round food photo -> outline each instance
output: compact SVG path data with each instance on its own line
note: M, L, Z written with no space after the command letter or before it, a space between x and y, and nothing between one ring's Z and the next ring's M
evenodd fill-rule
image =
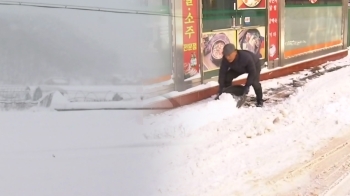
M263 0L242 0L244 4L248 7L252 7L251 8L258 6L256 5L260 5L258 4Z
M215 34L207 35L205 40L204 41L203 59L204 63L204 71L209 70L218 69L220 66L221 61L223 57L222 50L223 52L223 48L226 44L230 43L230 40L225 33L217 33Z

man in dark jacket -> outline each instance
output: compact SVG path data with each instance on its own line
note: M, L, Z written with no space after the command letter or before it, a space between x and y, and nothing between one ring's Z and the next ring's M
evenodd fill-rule
M260 60L257 55L249 51L245 50L237 50L233 44L226 44L223 49L223 53L224 57L221 63L221 66L219 72L219 90L218 97L223 93L224 89L232 85L232 80L243 74L248 73L247 81L244 87L244 94L241 98L240 103L237 104L237 107L240 107L244 102L247 94L248 94L250 86L253 86L256 95L257 101L257 106L262 108L263 104L263 98L262 88L260 83L260 79L261 65Z

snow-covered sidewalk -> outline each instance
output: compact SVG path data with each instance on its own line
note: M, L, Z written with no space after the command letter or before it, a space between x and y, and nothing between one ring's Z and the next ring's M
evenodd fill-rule
M162 179L159 183L159 191L165 195L259 195L266 185L265 180L291 166L308 160L312 157L314 152L326 144L332 137L339 137L350 129L350 83L346 82L350 76L350 68L344 68L337 71L325 74L319 78L309 81L305 86L298 89L296 94L282 103L272 107L235 109L235 102L230 95L222 95L220 101L207 100L146 119L143 124L150 126L145 130L145 137L151 140L156 140L188 144L175 147L167 146L160 148L157 156L169 159L158 166L163 171ZM264 82L262 86L272 85L273 81L281 83L287 78ZM349 63L347 59L343 59L343 63Z
M311 159L315 151L325 145L334 137L340 137L350 130L350 85L348 81L350 76L350 67L323 75L309 82L283 103L262 108L235 108L235 102L230 95L224 94L218 102L210 99L160 114L147 116L141 111L105 111L61 112L34 110L23 112L0 112L0 173L3 180L0 186L0 195L20 196L25 195L74 196L78 195L91 196L108 196L123 195L142 196L164 195L168 196L197 195L204 196L261 195L265 191L271 191L266 184L267 180L293 165ZM278 87L289 82L292 77L301 77L301 74L263 82L264 88ZM350 65L350 58L348 57L329 65Z

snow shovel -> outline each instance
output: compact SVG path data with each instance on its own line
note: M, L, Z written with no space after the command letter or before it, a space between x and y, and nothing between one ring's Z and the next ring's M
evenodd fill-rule
M236 105L237 108L239 108L245 103L247 96L248 95L244 94L245 88L243 85L234 85L223 89L224 94L225 93L228 93L235 97L235 96L240 97Z

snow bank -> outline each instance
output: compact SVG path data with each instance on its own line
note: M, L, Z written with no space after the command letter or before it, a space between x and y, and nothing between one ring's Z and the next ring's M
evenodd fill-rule
M350 110L348 110L350 103L350 83L344 83L344 79L350 77L350 68L344 68L338 71L327 73L319 78L311 80L303 87L299 88L295 94L283 103L272 107L235 109L235 100L224 94L221 100L217 101L210 99L144 119L146 128L144 134L149 141L170 141L174 143L182 143L187 144L177 148L165 147L160 150L159 156L169 157L169 152L173 157L161 167L164 173L163 180L167 178L168 182L160 182L159 188L164 195L258 195L265 185L261 184L265 179L274 175L295 164L303 162L311 158L314 152L334 137L339 137L347 131L350 131ZM291 81L291 75L283 78L263 82L263 86L275 87ZM349 59L342 59L342 65L350 64ZM329 66L338 66L340 62L336 62ZM294 75L294 77L302 77L302 75Z

